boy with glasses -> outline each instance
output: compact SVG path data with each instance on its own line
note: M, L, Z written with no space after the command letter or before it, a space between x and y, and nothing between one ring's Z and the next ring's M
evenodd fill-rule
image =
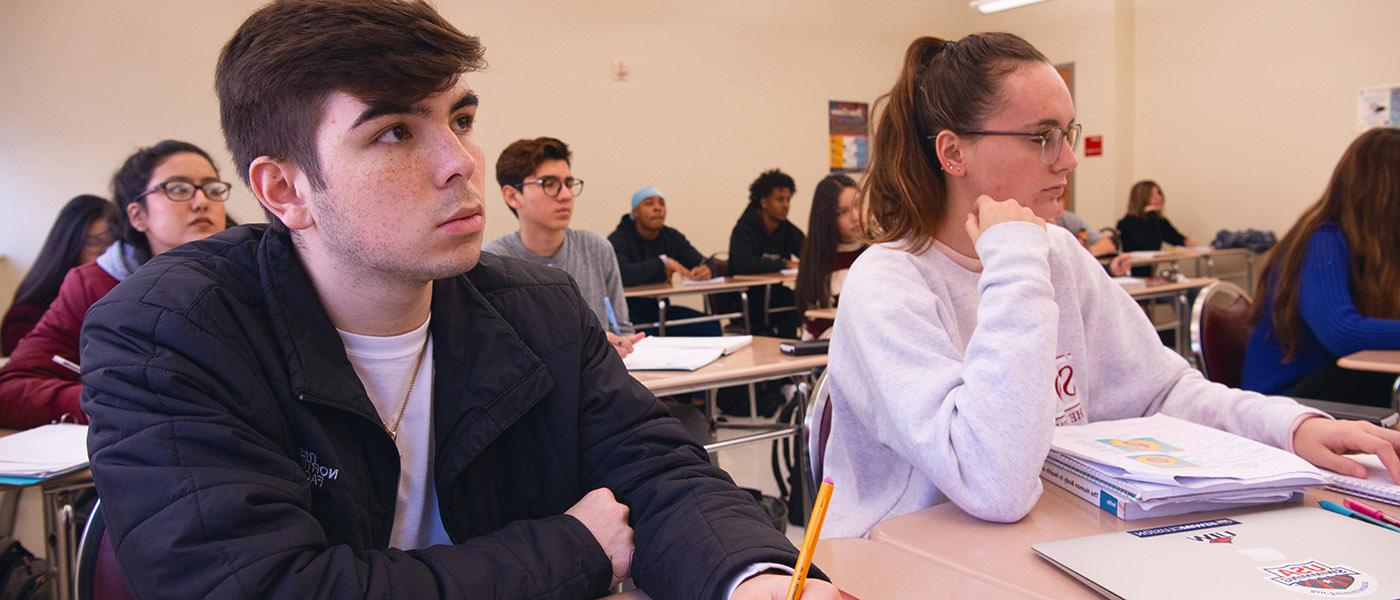
M482 251L561 269L573 277L584 300L595 315L619 354L625 357L642 335L634 335L616 256L609 242L597 234L569 228L576 198L583 191L583 180L573 178L571 170L571 151L563 141L549 137L516 140L502 152L496 163L496 178L505 202L520 223L518 231L484 244Z
M224 48L215 74L223 128L238 171L270 216L271 226L246 226L155 258L92 308L83 333L84 408L91 417L89 455L113 547L135 597L152 598L591 598L629 576L653 598L778 598L787 578L765 570L795 562L797 552L752 500L706 460L704 452L625 369L604 340L602 328L567 277L555 270L478 252L484 222L480 150L473 130L479 100L468 81L484 63L481 46L423 3L386 0L280 0L253 12ZM807 591L835 599L835 588L820 585Z

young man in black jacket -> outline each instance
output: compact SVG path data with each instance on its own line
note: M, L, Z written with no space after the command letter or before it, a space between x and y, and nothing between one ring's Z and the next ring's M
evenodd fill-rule
M768 274L797 268L805 235L787 219L792 196L795 192L795 183L790 176L777 169L762 172L749 186L749 203L732 230L729 245L729 265L732 274ZM750 331L755 334L796 337L798 316L790 310L771 315L764 311L765 293L770 294L765 303L770 309L793 308L794 302L793 290L781 285L751 287L749 294L749 314L755 322L750 325Z
M665 225L667 210L664 194L654 186L644 186L636 191L631 198L631 212L622 216L616 228L608 237L616 255L624 287L670 282L676 274L687 280L707 280L712 278L712 273L702 254L677 230ZM634 324L652 323L659 319L657 300L650 298L627 298L628 308ZM667 327L668 335L695 336L717 336L722 334L718 321ZM668 306L667 320L700 317L702 313L683 306Z
M797 553L746 494L705 461L705 454L625 370L573 283L561 272L478 252L484 223L482 153L473 136L478 99L463 76L483 65L481 46L423 4L382 0L289 0L267 5L248 18L222 52L215 75L223 128L239 172L269 214L272 225L239 228L153 259L92 309L84 326L82 361L92 469L118 560L137 598L589 598L629 575L654 598L778 598L788 577L768 571L793 562ZM835 588L820 584L808 590L835 599Z

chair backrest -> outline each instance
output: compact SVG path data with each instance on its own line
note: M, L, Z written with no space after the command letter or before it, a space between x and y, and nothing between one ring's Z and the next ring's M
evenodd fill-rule
M94 506L80 541L74 577L75 600L129 600L133 598L130 593L105 530L105 523L101 510L100 499Z
M804 424L808 457L811 472L813 489L819 488L823 477L824 454L831 428L831 412L829 408L830 389L828 380L830 371L828 370L822 373L811 396Z
M1201 370L1207 379L1233 387L1239 387L1241 383L1244 355L1251 329L1250 318L1251 298L1245 290L1232 283L1221 281L1203 288L1195 300L1192 311L1191 347L1198 359Z

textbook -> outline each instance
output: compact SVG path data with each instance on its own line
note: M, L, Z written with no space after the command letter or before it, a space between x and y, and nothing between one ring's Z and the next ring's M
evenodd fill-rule
M1396 485L1376 455L1352 455L1348 457L1367 467L1369 477L1362 479L1336 473L1328 473L1328 488L1368 500L1372 500L1400 507L1400 485Z
M67 423L43 426L0 437L0 483L12 485L29 485L85 468L89 465L86 442L87 426Z
M1269 503L1287 502L1298 497L1301 489L1295 486L1267 487L1261 489L1205 492L1190 492L1162 497L1159 492L1168 487L1103 478L1094 474L1082 464L1072 460L1061 462L1061 458L1052 455L1043 466L1042 478L1122 520L1132 520L1185 514L1195 512L1227 510Z
M1046 479L1124 520L1287 501L1306 487L1328 483L1322 472L1295 455L1234 434L1159 414L1155 416L1056 428L1051 449L1041 475Z

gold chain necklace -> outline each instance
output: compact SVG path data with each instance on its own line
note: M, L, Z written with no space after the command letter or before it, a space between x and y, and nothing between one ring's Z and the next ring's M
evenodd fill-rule
M417 358L417 361L408 382L408 387L396 419L392 428L388 431L392 440L396 441L398 431L406 410L407 405L410 398L425 355L429 339L425 339L423 345Z

